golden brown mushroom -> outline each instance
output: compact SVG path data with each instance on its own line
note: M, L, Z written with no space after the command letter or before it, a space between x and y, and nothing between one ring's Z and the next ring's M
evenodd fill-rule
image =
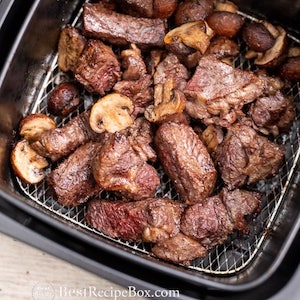
M19 132L22 137L29 141L35 141L46 131L56 128L56 124L52 118L44 114L40 113L33 113L35 114L30 114L23 118L20 123L19 128Z
M90 114L89 121L91 127L95 132L100 133L106 131L112 133L125 129L130 126L131 126L134 120L131 116L134 106L130 98L124 95L117 93L111 93L101 98L92 106Z
M162 122L170 116L175 114L182 113L185 107L186 99L183 93L179 90L174 89L174 81L172 78L168 78L164 84L156 84L154 92L154 105L149 105L146 109L144 114L146 119L151 122Z
M186 54L186 47L189 47L195 50L199 51L203 54L209 46L210 40L214 34L203 20L198 21L186 23L180 26L175 28L167 33L164 39L164 41L168 50L177 49L175 52L179 52L179 49L182 49L182 53L177 54Z
M25 182L29 184L35 184L43 180L45 176L44 170L48 165L47 160L43 157L37 154L30 146L27 140L23 139L16 144L12 151L11 156L11 163L14 171L17 176Z

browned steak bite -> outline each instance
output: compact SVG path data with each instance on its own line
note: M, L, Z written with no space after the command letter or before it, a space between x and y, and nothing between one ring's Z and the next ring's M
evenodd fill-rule
M60 128L56 128L43 133L38 140L31 145L36 152L42 156L51 158L52 161L55 161L64 157L73 152L76 148L90 140L98 140L101 135L97 134L90 128L88 116L89 112L85 112L71 119L67 124Z
M294 103L292 98L284 96L281 91L277 91L274 95L271 95L258 98L255 102L251 104L249 111L249 115L253 121L256 129L265 134L272 134L276 136L281 132L289 131L290 127L296 116Z
M122 80L116 83L113 89L116 92L125 95L131 99L134 105L134 109L133 116L136 116L145 112L145 108L149 103L153 101L153 91L152 84L153 84L151 76L147 72L145 63L142 57L141 52L135 45L131 45L130 49L123 50L121 53L122 61L122 67L124 70L122 76Z
M251 127L241 123L237 123L228 128L229 129L226 136L215 152L215 158L220 170L221 176L223 180L230 189L236 188L246 184L251 184L263 179L268 178L277 174L284 158L284 151L282 147L260 135Z
M259 212L260 208L260 204L262 200L262 194L258 192L254 191L250 191L241 189L237 189L230 191L225 188L220 193L223 202L226 208L232 222L235 230L241 231L247 233L249 232L247 221L245 220L245 216L255 213Z
M64 72L73 71L75 65L76 65L77 61L81 54L86 44L86 38L82 35L78 29L70 25L66 25L66 27L62 29L59 40L58 47L58 65L60 69Z
M181 224L181 231L188 236L200 242L202 246L206 247L208 249L225 242L229 234L233 233L234 227L228 214L226 208L223 203L221 195L215 195L217 196L210 197L201 202L188 207L182 217Z
M191 117L202 120L206 125L215 124L226 127L235 122L237 118L243 114L242 109L244 105L251 102L263 93L264 85L262 81L253 72L240 70L232 67L222 62L212 55L202 57L193 76L188 82L185 90L185 94L187 98L186 110Z
M62 162L48 175L47 180L49 186L52 191L55 198L61 205L68 206L77 206L85 202L100 191L100 187L97 185L92 173L92 166L94 158L101 147L101 143L89 142L76 149L67 159Z
M179 232L180 220L183 209L183 205L182 203L165 198L152 198L139 201L131 202L104 200L94 199L88 204L88 208L86 216L86 221L93 227L105 234L113 238L119 238L131 241L137 241L156 242L165 240L175 235Z
M209 249L217 245L225 242L229 235L235 230L246 232L248 232L248 226L244 217L247 215L251 215L259 210L262 197L260 193L253 191L240 190L228 191L227 189L223 189L219 194L208 198L201 203L194 204L186 209L181 220L181 231L186 235L196 240L201 243L201 245Z
M95 159L93 167L93 173L96 181L101 188L105 190L118 192L127 199L134 200L139 200L143 198L153 197L160 182L156 169L147 163L132 147L126 136L119 133L116 133L109 136Z
M199 257L206 257L207 249L195 240L187 236L180 232L177 235L161 242L156 243L151 250L156 256L164 260L169 261L175 263L182 263L188 265L190 261Z
M91 93L97 93L103 95L113 87L116 82L120 79L121 75L121 71L120 64L116 56L110 47L98 40L89 40L81 56L80 56L74 69L75 78Z
M166 31L166 21L159 19L154 19L131 17L133 16L118 13L105 8L103 5L87 3L83 8L83 24L86 35L95 38L99 38L114 45L126 45L133 43L142 48L153 47L160 47L164 46L164 38Z
M173 182L178 193L187 204L191 204L203 201L213 190L215 185L217 174L214 165L206 148L197 135L190 126L184 124L168 123L164 123L159 128L156 133L154 140L158 156L165 171L169 176Z

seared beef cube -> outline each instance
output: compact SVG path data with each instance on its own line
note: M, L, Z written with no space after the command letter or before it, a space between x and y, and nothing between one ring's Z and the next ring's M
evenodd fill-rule
M98 140L101 136L93 131L90 127L89 122L88 112L85 112L75 117L62 127L53 129L46 132L41 135L38 140L31 144L32 148L40 155L42 156L51 158L52 162L58 160L74 151L76 148L90 140Z
M92 172L92 166L94 158L101 147L101 143L88 142L75 150L69 157L58 165L47 177L47 181L55 199L62 205L67 206L77 206L85 202L100 191L100 188L94 179Z
M164 46L164 38L166 31L166 20L157 19L139 18L115 12L105 8L101 5L88 3L84 5L83 12L83 20L84 30L87 35L95 38L99 38L109 43L124 46L132 43L137 45L138 47L145 48L157 46L160 47Z
M120 79L121 73L120 65L116 56L110 47L98 40L89 40L81 56L80 56L74 69L75 78L91 93L97 93L103 95L113 87L116 82Z
M131 99L134 105L134 111L132 115L135 116L144 113L145 109L153 99L153 95L152 80L151 76L147 74L146 66L142 58L140 50L134 45L131 45L131 49L127 49L121 52L122 60L122 67L125 69L122 76L123 80L116 83L113 89L116 92L125 95Z
M287 131L290 127L296 116L295 111L293 100L289 97L284 96L279 90L273 95L271 95L259 98L255 102L251 104L249 111L249 115L253 121L258 130L266 134L272 133L275 137L282 131Z
M66 27L62 29L59 40L58 47L58 65L60 69L64 72L73 71L78 59L83 51L86 44L86 38L82 35L78 29L67 24Z
M284 158L284 151L282 147L260 135L252 128L246 125L240 123L236 123L229 128L224 140L217 149L215 153L215 158L220 170L221 176L224 182L228 185L229 189L237 188L245 184L251 184L263 179L268 178L277 174Z
M237 118L243 114L242 109L244 105L251 102L263 93L264 86L262 81L252 71L245 71L234 68L220 61L212 55L208 55L201 58L194 74L188 82L185 90L185 94L187 98L186 110L191 117L202 120L207 125L214 124L226 127L235 122Z
M153 134L150 122L143 117L138 117L135 121L132 126L122 132L127 138L130 144L133 149L138 155L141 158L145 161L156 161L156 157L157 157L156 153L150 145L153 141Z
M139 200L143 198L153 197L160 182L156 169L150 165L135 152L125 135L118 133L116 133L109 136L95 159L93 167L93 174L99 186L105 190L118 192L127 199L134 200Z
M145 110L148 105L153 101L153 95L152 80L150 75L145 75L139 79L134 81L130 81L124 80L117 82L113 88L113 91L124 95L130 98L134 105L134 111L132 115L135 116L142 114Z
M170 123L164 123L159 128L156 133L154 140L158 156L165 171L172 181L178 193L187 204L191 204L203 201L213 190L215 185L217 174L214 165L206 148L197 135L190 126L184 124Z
M154 85L160 84L164 84L167 80L168 79L173 78L174 82L174 89L178 89L183 91L187 83L187 81L189 77L189 73L187 69L184 65L180 63L176 55L171 53L170 53L160 62L156 68L156 70L153 77L154 83Z
M234 227L228 214L226 208L223 203L221 195L217 195L212 197L207 198L200 203L195 204L187 208L184 213L181 220L181 231L186 235L200 242L202 246L206 247L208 249L225 242L229 234L233 233Z
M262 194L258 192L239 189L236 189L230 192L228 189L224 188L220 194L223 202L226 208L232 222L235 230L241 231L247 233L249 232L247 221L245 220L245 216L250 215L259 211L260 209L260 205L262 198Z
M113 238L119 238L131 241L135 241L158 242L169 238L175 235L179 232L180 220L183 209L183 205L182 203L165 198L150 198L140 201L130 202L103 200L96 199L91 201L88 205L87 213L85 217L88 224L105 234Z
M217 245L225 242L229 235L235 230L241 231L247 233L249 231L245 216L250 215L259 211L262 196L259 192L253 191L241 190L239 189L231 191L227 189L223 189L219 194L208 198L204 201L193 205L187 208L182 216L181 223L181 231L186 235L196 240L201 243L201 245L209 249Z
M156 243L151 250L156 256L164 260L169 261L175 263L182 263L188 265L190 261L199 257L205 257L207 249L200 244L200 243L193 239L187 236L180 232L177 235L161 242Z
M122 67L124 70L122 75L122 79L125 80L137 80L143 76L146 75L147 71L145 63L142 57L141 51L140 50L136 45L132 44L130 48L130 49L123 50L121 53L122 63Z

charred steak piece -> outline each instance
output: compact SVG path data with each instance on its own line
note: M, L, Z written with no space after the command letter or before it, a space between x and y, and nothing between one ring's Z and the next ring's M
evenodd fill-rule
M52 161L55 161L64 157L73 152L76 148L90 140L98 140L101 136L93 131L90 127L89 122L88 112L84 112L70 120L67 124L60 128L56 128L48 131L43 134L36 142L32 143L32 147L38 154L42 156L51 158Z
M234 225L234 229L243 232L248 233L249 231L248 225L246 219L245 221L245 216L255 213L259 212L260 208L260 204L262 200L262 194L258 192L254 191L250 191L241 189L237 189L230 191L224 187L220 194L220 195L230 217L231 221Z
M150 198L148 199L132 202L104 200L95 199L89 202L86 217L85 215L86 220L92 227L113 238L119 238L131 241L137 241L156 242L164 240L175 235L179 232L180 218L183 211L184 205L178 201L174 201L166 198Z
M165 171L173 182L177 191L186 203L191 204L203 201L213 191L217 177L217 173L208 151L197 135L190 126L184 124L170 123L163 123L159 128L156 133L154 140L157 151L158 157Z
M134 200L139 200L143 198L153 197L160 182L158 174L155 168L150 165L133 149L125 135L118 133L110 135L104 143L104 144L94 161L93 168L94 177L99 186L104 190L117 192L127 199Z
M208 249L225 242L229 234L233 233L234 227L229 216L220 196L221 195L217 195L205 199L205 200L200 203L195 204L187 208L184 213L182 217L181 224L181 231L186 235L198 241L205 247Z
M143 117L139 117L134 121L133 125L128 128L122 132L127 138L130 144L133 149L138 155L141 158L145 161L152 161L152 162L156 161L157 156L156 153L150 144L152 144L153 140L153 134L151 124L148 120Z
M222 190L219 194L208 198L201 203L194 204L186 209L181 220L181 231L186 235L202 243L200 244L208 249L225 242L229 235L235 230L246 232L248 231L247 223L243 216L252 214L258 211L262 196L257 192L242 190L229 191L227 190Z
M254 129L247 125L241 123L237 123L228 128L228 131L223 141L216 150L215 155L215 159L218 166L223 180L229 189L237 188L245 184L251 184L263 179L268 178L277 174L284 158L284 152L283 148L267 139L267 138L258 134Z
M242 109L244 105L253 101L263 93L264 87L263 81L251 71L244 71L230 66L222 62L212 55L202 56L193 76L188 82L185 90L185 94L187 98L186 110L191 117L202 120L207 125L214 124L226 127L235 122L237 118L243 114Z
M123 46L132 43L142 48L155 47L160 47L164 46L164 38L166 31L166 21L159 19L137 18L129 15L121 14L103 7L103 5L87 3L83 7L83 24L86 35L95 38L99 38L112 44Z
M294 120L296 115L293 100L289 97L284 96L281 91L277 91L274 95L272 95L261 97L251 104L250 108L248 112L250 117L253 121L256 128L261 132L265 134L272 134L275 136L282 132L288 131Z
M132 115L135 116L144 113L145 109L153 99L153 91L152 84L153 84L151 76L147 72L146 66L141 54L141 51L135 45L131 45L130 49L123 50L121 54L122 60L122 67L124 70L122 76L122 80L118 82L114 85L113 90L118 93L122 94L130 98L134 105L134 111Z
M92 93L97 93L103 96L105 92L109 91L120 78L121 76L121 71L120 64L116 56L110 47L98 40L89 40L82 54L79 58L74 68L75 77L86 89L88 91Z
M78 59L83 51L86 44L86 39L77 28L73 27L70 25L66 25L66 27L62 29L59 40L58 45L58 65L60 69L64 72L73 71Z
M199 257L206 257L207 249L195 240L187 236L180 232L178 234L166 240L157 243L152 247L151 251L158 257L164 260L169 261L175 263L182 263L188 265L190 261Z
M94 179L92 172L92 166L94 158L101 147L101 143L92 142L88 142L75 150L67 159L62 162L48 175L47 180L49 186L55 198L61 205L68 206L77 206L87 201L90 197L95 195L100 192L100 188Z
M179 60L175 54L171 53L169 53L158 65L155 72L153 76L154 85L162 84L166 83L167 79L173 78L174 82L174 88L183 91L187 83L187 81L189 77L189 73L187 69L184 65L179 62Z

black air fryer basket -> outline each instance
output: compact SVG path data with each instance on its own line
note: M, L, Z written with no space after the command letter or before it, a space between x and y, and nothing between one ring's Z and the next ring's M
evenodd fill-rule
M299 257L293 255L300 245L295 241L300 225L300 95L300 82L294 83L286 93L294 98L297 116L289 133L278 137L276 141L286 147L286 159L277 177L259 182L257 187L264 195L262 210L250 223L250 234L246 236L236 235L230 236L226 243L211 250L205 258L196 260L188 267L164 262L151 255L147 246L142 243L132 243L110 238L87 225L84 220L86 209L84 205L76 208L62 207L53 198L45 182L34 185L27 185L15 176L10 167L10 153L20 119L28 113L38 112L47 113L47 99L50 92L60 83L68 79L67 75L59 70L57 63L57 43L61 28L68 23L77 26L80 22L82 1L42 0L27 2L26 9L15 1L5 12L1 24L1 46L6 42L6 62L1 65L0 94L1 121L0 126L0 193L1 201L0 206L2 218L0 226L3 232L13 233L21 239L26 241L109 279L125 285L129 282L153 289L159 287L180 289L183 295L205 297L210 294L217 298L223 296L243 293L259 289L261 285L273 279L281 265L286 263L291 272L299 265ZM266 18L271 22L284 26L295 46L300 46L299 23L300 1L236 1L242 14L251 22ZM91 104L92 97L85 92L83 105L69 117L55 120L60 127L76 115L83 111ZM7 29L14 16L23 9L25 13L29 7L28 13L11 29L11 33L15 32L14 43L9 44ZM162 176L163 186L158 192L156 196L178 197L169 180ZM244 69L253 69L252 65L242 57L246 50L242 48L240 56L235 59L235 66ZM293 258L287 261L289 255Z

